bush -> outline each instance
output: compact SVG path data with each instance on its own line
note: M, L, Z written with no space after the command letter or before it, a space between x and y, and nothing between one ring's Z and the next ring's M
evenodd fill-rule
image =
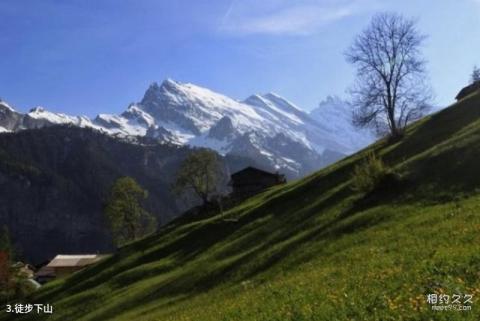
M393 173L391 169L379 158L372 152L367 155L365 160L360 164L355 166L354 171L352 178L352 189L360 192L367 193L373 191L386 177L390 177Z

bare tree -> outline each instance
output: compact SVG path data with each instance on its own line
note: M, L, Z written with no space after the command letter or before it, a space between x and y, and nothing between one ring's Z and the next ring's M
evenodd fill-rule
M426 37L417 30L415 21L393 13L382 13L373 17L369 26L357 36L354 42L345 53L347 61L356 67L356 80L354 85L350 88L351 102L353 109L353 123L359 127L373 127L380 134L390 133L393 138L397 138L401 136L406 125L424 115L430 107L429 103L432 98L430 87L426 83L425 60L421 57L420 47Z
M471 80L470 78L471 83L476 83L474 82L480 81L480 68L479 68L475 65L473 68L473 70L471 76Z

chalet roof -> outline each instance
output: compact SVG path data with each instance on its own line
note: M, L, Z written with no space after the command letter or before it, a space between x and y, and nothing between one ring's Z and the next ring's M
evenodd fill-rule
M459 100L476 91L480 90L480 81L477 81L461 89L460 91L455 98L457 100Z
M61 267L81 267L95 263L103 257L102 255L92 254L86 255L58 255L51 261L46 266L50 268Z
M232 174L231 177L233 178L246 174L265 175L269 176L276 177L280 174L276 173L273 173L266 171L250 166L249 166L245 168Z

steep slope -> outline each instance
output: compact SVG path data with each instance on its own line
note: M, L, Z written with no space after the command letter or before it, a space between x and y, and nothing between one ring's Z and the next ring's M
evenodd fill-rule
M474 95L410 126L403 141L392 144L380 141L366 150L299 181L267 191L220 215L205 219L183 218L168 225L157 234L123 248L120 253L83 272L46 286L31 300L53 304L56 312L47 320L282 320L478 320L480 311L477 306L480 293L480 255L478 249L480 238L480 166L480 95ZM402 178L366 195L351 190L352 169L362 161L369 150L376 151ZM465 293L474 296L470 311L433 311L426 300L430 293L460 294L463 302Z
M1 100L0 101L0 133L3 132L9 132L15 130L21 118L21 114L16 112L10 105L5 102Z
M132 176L145 188L149 191L150 196L145 205L152 214L156 215L160 224L164 224L195 203L175 202L175 196L170 192L175 173L179 165L189 151L189 148L140 141L133 144L104 135L94 130L78 128L73 127L51 127L0 135L0 208L0 226L7 225L20 255L29 262L38 263L51 258L58 253L75 253L110 252L112 248L110 236L102 214L103 206L113 181L122 176Z

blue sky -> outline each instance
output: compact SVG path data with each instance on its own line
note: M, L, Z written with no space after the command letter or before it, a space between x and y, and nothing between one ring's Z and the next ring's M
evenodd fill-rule
M374 13L381 11L395 11L419 19L419 29L428 36L424 50L437 105L445 105L451 102L456 93L467 81L473 65L480 64L480 0L403 1L359 0L240 0L236 1L200 0L101 0L93 1L41 0L1 0L0 5L0 97L23 111L40 104L54 111L93 116L100 112L122 112L130 102L139 101L149 84L169 77L179 81L196 83L238 99L243 99L253 93L275 92L289 99L305 110L313 109L326 95L333 94L345 97L345 91L353 79L353 69L345 62L343 53L358 32L366 26Z

